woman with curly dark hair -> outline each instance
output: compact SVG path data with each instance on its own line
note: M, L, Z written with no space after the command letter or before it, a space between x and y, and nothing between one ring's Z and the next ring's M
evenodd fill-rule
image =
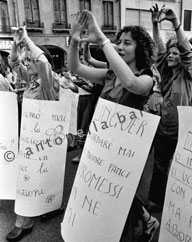
M143 27L139 26L124 26L123 29L122 29L117 33L116 38L117 46L118 44L118 42L121 37L122 34L130 32L133 40L136 41L135 57L136 61L136 66L139 70L142 69L150 67L154 62L154 42L149 34ZM142 57L142 58L139 57L143 56Z
M7 79L6 78L6 68L5 64L1 55L0 56L0 91L9 91L10 89L9 83Z
M152 39L145 29L139 26L125 26L117 35L117 48L115 49L108 38L104 34L99 27L94 16L91 11L84 10L77 18L72 28L70 45L68 55L68 66L71 71L88 80L103 85L103 89L100 97L116 103L122 104L137 109L142 110L150 95L154 86L153 73L151 68L153 63L154 47L154 43ZM159 226L157 219L151 216L137 197L135 197L121 237L121 242L126 241L134 241L134 221L139 218L143 221L143 234L139 241L148 242L152 240L155 232ZM79 60L79 42L87 42L100 45L102 48L109 64L109 69L93 68L82 64ZM81 36L84 32L88 32L87 36Z
M160 109L160 114L161 118L159 124L153 143L154 147L154 161L153 172L149 191L148 202L148 208L152 211L161 211L163 208L168 176L177 144L179 135L179 120L177 106L192 106L192 54L191 45L180 22L180 20L172 9L164 7L165 5L160 8L156 3L151 9L151 17L153 29L153 37L157 47L158 53L156 65L161 75L162 81L160 85L163 99ZM159 23L163 21L169 21L175 32L174 36L169 39L167 43L164 42L162 37Z

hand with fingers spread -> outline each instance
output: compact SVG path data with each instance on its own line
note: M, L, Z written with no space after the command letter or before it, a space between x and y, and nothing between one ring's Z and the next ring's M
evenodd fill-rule
M78 12L74 23L73 24L72 29L70 35L71 33L71 39L77 42L80 42L81 40L81 35L84 30L86 26L86 20L84 19L82 13L81 16L79 12Z
M154 24L160 23L159 22L161 13L161 9L160 11L159 8L157 4L155 4L151 9L150 7L150 11L152 15L151 16L153 25ZM161 7L164 8L164 5Z
M21 27L16 30L13 37L14 41L17 46L21 45L25 45L27 42L29 38L26 30L26 26L22 27Z
M82 13L82 18L87 24L88 22L88 36L85 37L80 40L83 42L89 42L94 43L99 45L103 45L102 44L107 38L103 33L99 27L93 14L93 13L87 10L84 10Z
M173 23L177 20L177 17L173 10L169 8L165 8L165 6L163 6L161 10L161 14L159 22L161 22L165 20L169 21Z

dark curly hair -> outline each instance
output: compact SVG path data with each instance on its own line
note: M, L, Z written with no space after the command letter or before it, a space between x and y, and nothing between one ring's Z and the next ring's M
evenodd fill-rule
M118 41L122 34L130 32L133 39L134 40L136 41L136 49L135 53L136 59L136 66L138 69L139 70L144 69L150 67L154 63L155 59L155 44L153 40L147 31L143 27L139 26L124 26L124 28L119 31L116 36L116 43L118 43Z
M0 55L0 74L2 74L5 78L6 76L6 67L5 63L1 54Z

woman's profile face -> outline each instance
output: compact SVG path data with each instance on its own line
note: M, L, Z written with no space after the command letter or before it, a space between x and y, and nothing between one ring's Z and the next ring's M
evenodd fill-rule
M129 65L136 62L135 55L136 46L137 46L135 39L134 41L131 35L131 32L123 32L119 39L117 43L117 50L119 54L124 60L128 65Z
M173 67L177 66L180 62L180 58L179 51L177 47L171 47L168 52L167 61L167 63L169 67Z
M25 57L23 59L24 65L26 66L28 74L31 75L36 75L38 74L36 66L34 63L35 60L34 59L31 55L31 51L27 50L25 52Z

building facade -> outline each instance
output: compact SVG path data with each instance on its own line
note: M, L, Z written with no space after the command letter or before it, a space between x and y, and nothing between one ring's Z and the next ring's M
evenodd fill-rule
M152 35L152 28L151 15L150 8L156 4L161 8L164 4L166 8L172 8L177 15L180 19L182 23L182 18L181 18L183 10L183 2L187 0L155 0L157 1L149 0L122 0L121 3L121 24L122 26L127 25L139 25L145 27L150 34ZM174 31L172 27L172 24L168 21L163 21L160 25L161 32L163 37L165 41L169 39L174 33Z
M181 17L183 25L183 27L189 39L192 38L192 1L190 0L186 0L182 1L182 13Z
M26 26L29 35L34 42L38 45L42 45L48 48L53 57L56 69L60 69L66 62L69 43L69 39L71 27L76 17L77 12L86 9L91 10L95 15L99 25L103 31L110 39L114 39L116 31L125 25L139 25L144 26L152 35L152 28L150 8L156 3L161 7L164 4L174 10L179 17L189 38L191 34L192 9L191 0L118 0L37 0L0 0L0 51L3 56L8 54L10 50L12 42L12 27ZM169 39L170 36L174 34L173 26L167 21L165 21L160 24L161 31L165 40Z
M91 10L95 15L99 24L108 37L112 39L120 25L119 0L110 0L106 1L100 0L0 0L0 47L1 53L7 55L11 47L12 37L12 27L19 27L25 25L30 37L36 44L45 46L49 50L53 57L55 68L59 70L66 62L69 42L69 39L71 27L76 17L77 12L86 9Z

